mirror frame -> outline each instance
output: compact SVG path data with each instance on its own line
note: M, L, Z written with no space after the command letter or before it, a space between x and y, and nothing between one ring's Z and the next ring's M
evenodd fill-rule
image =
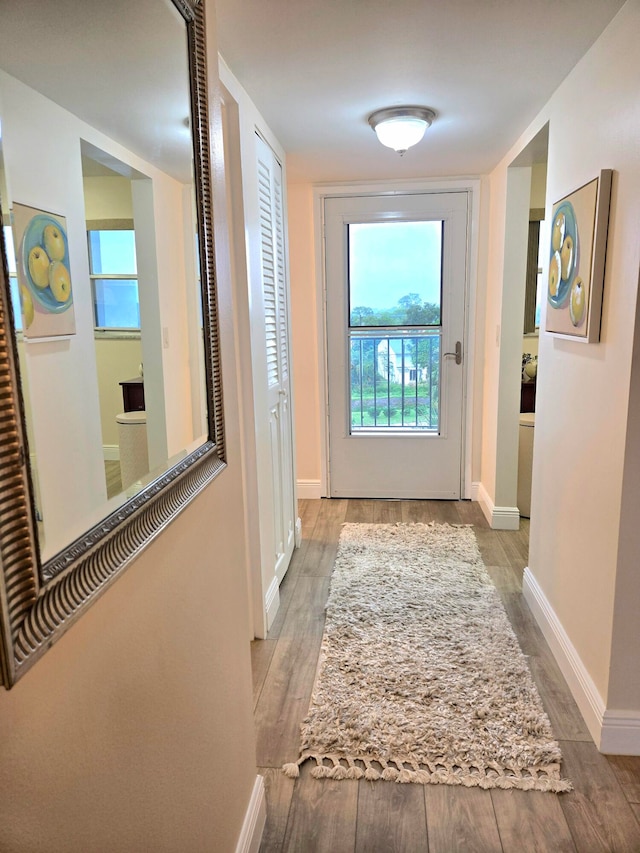
M43 565L40 560L17 349L8 283L9 279L3 235L0 228L1 269L0 274L0 662L2 683L8 690L118 577L123 570L225 467L224 430L215 269L205 31L203 0L170 0L185 20L191 91L191 123L203 307L208 433L207 441L173 466L131 499Z

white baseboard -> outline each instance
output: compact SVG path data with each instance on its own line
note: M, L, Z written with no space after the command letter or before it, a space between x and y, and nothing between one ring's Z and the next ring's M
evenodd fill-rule
M297 495L298 499L320 499L322 496L321 480L302 480L297 480Z
M103 457L105 461L119 461L120 456L119 445L103 445Z
M528 566L524 571L523 582L523 595L540 627L568 685L596 745L600 751L621 754L640 754L640 712L610 712L605 710L605 703L559 619Z
M605 711L605 703L558 617L531 571L526 566L523 577L523 595L537 621L571 691L596 745L600 747L603 719Z
M600 751L606 754L627 755L640 756L640 711L633 711L605 710L604 715L600 743L599 747Z
M492 499L485 488L482 483L472 483L472 498L478 501L484 514L492 529L511 530L518 530L520 525L520 514L517 507L501 507L495 506ZM473 496L475 490L476 497Z
M239 839L236 848L236 853L258 853L266 821L266 803L264 781L263 776L257 775L251 797L248 805Z
M278 578L274 576L265 595L265 607L267 626L267 630L270 629L274 621L279 608L280 601L279 594L279 585Z

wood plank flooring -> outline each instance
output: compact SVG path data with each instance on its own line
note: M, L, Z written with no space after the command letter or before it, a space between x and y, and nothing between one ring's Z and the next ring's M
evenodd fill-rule
M109 499L122 492L122 486L120 465L119 461L109 461L105 460L104 464L105 470L105 475L107 490L107 497Z
M259 770L265 778L268 817L261 847L262 853L451 853L606 853L640 853L640 758L603 756L596 750L582 718L539 629L521 594L521 580L528 553L528 521L517 532L491 531L476 503L464 502L342 500L300 501L303 538L281 587L281 607L267 640L252 643L255 713ZM441 785L401 785L385 782L315 780L305 765L298 780L287 779L280 769L282 764L296 759L299 752L299 726L307 710L316 670L324 622L324 609L341 526L344 521L384 523L402 521L473 523L483 558L500 593L530 667L564 756L564 775L572 780L575 790L569 794L469 789Z

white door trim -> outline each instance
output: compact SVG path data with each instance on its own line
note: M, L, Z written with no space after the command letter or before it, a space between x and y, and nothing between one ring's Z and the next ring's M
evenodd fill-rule
M461 497L471 498L472 484L472 442L473 428L475 353L475 316L477 299L478 245L481 182L479 178L446 179L393 181L341 184L318 184L313 187L314 206L314 220L318 349L318 375L320 406L321 450L321 492L323 497L329 497L328 371L326 343L326 278L324 240L324 200L329 197L359 195L387 195L426 193L438 193L455 190L467 192L469 197L467 240L467 280L465 310L465 351L463 383L463 413L464 435L462 452L464 460Z

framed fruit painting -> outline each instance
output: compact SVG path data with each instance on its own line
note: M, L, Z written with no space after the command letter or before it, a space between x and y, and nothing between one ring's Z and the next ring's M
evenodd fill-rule
M547 290L547 306L545 330L559 337L591 343L600 341L600 331L610 199L611 194L612 170L602 170L599 176L554 204L551 225Z
M66 221L65 217L14 202L12 213L12 222L22 317L23 337L29 340L42 340L72 335L76 332Z

